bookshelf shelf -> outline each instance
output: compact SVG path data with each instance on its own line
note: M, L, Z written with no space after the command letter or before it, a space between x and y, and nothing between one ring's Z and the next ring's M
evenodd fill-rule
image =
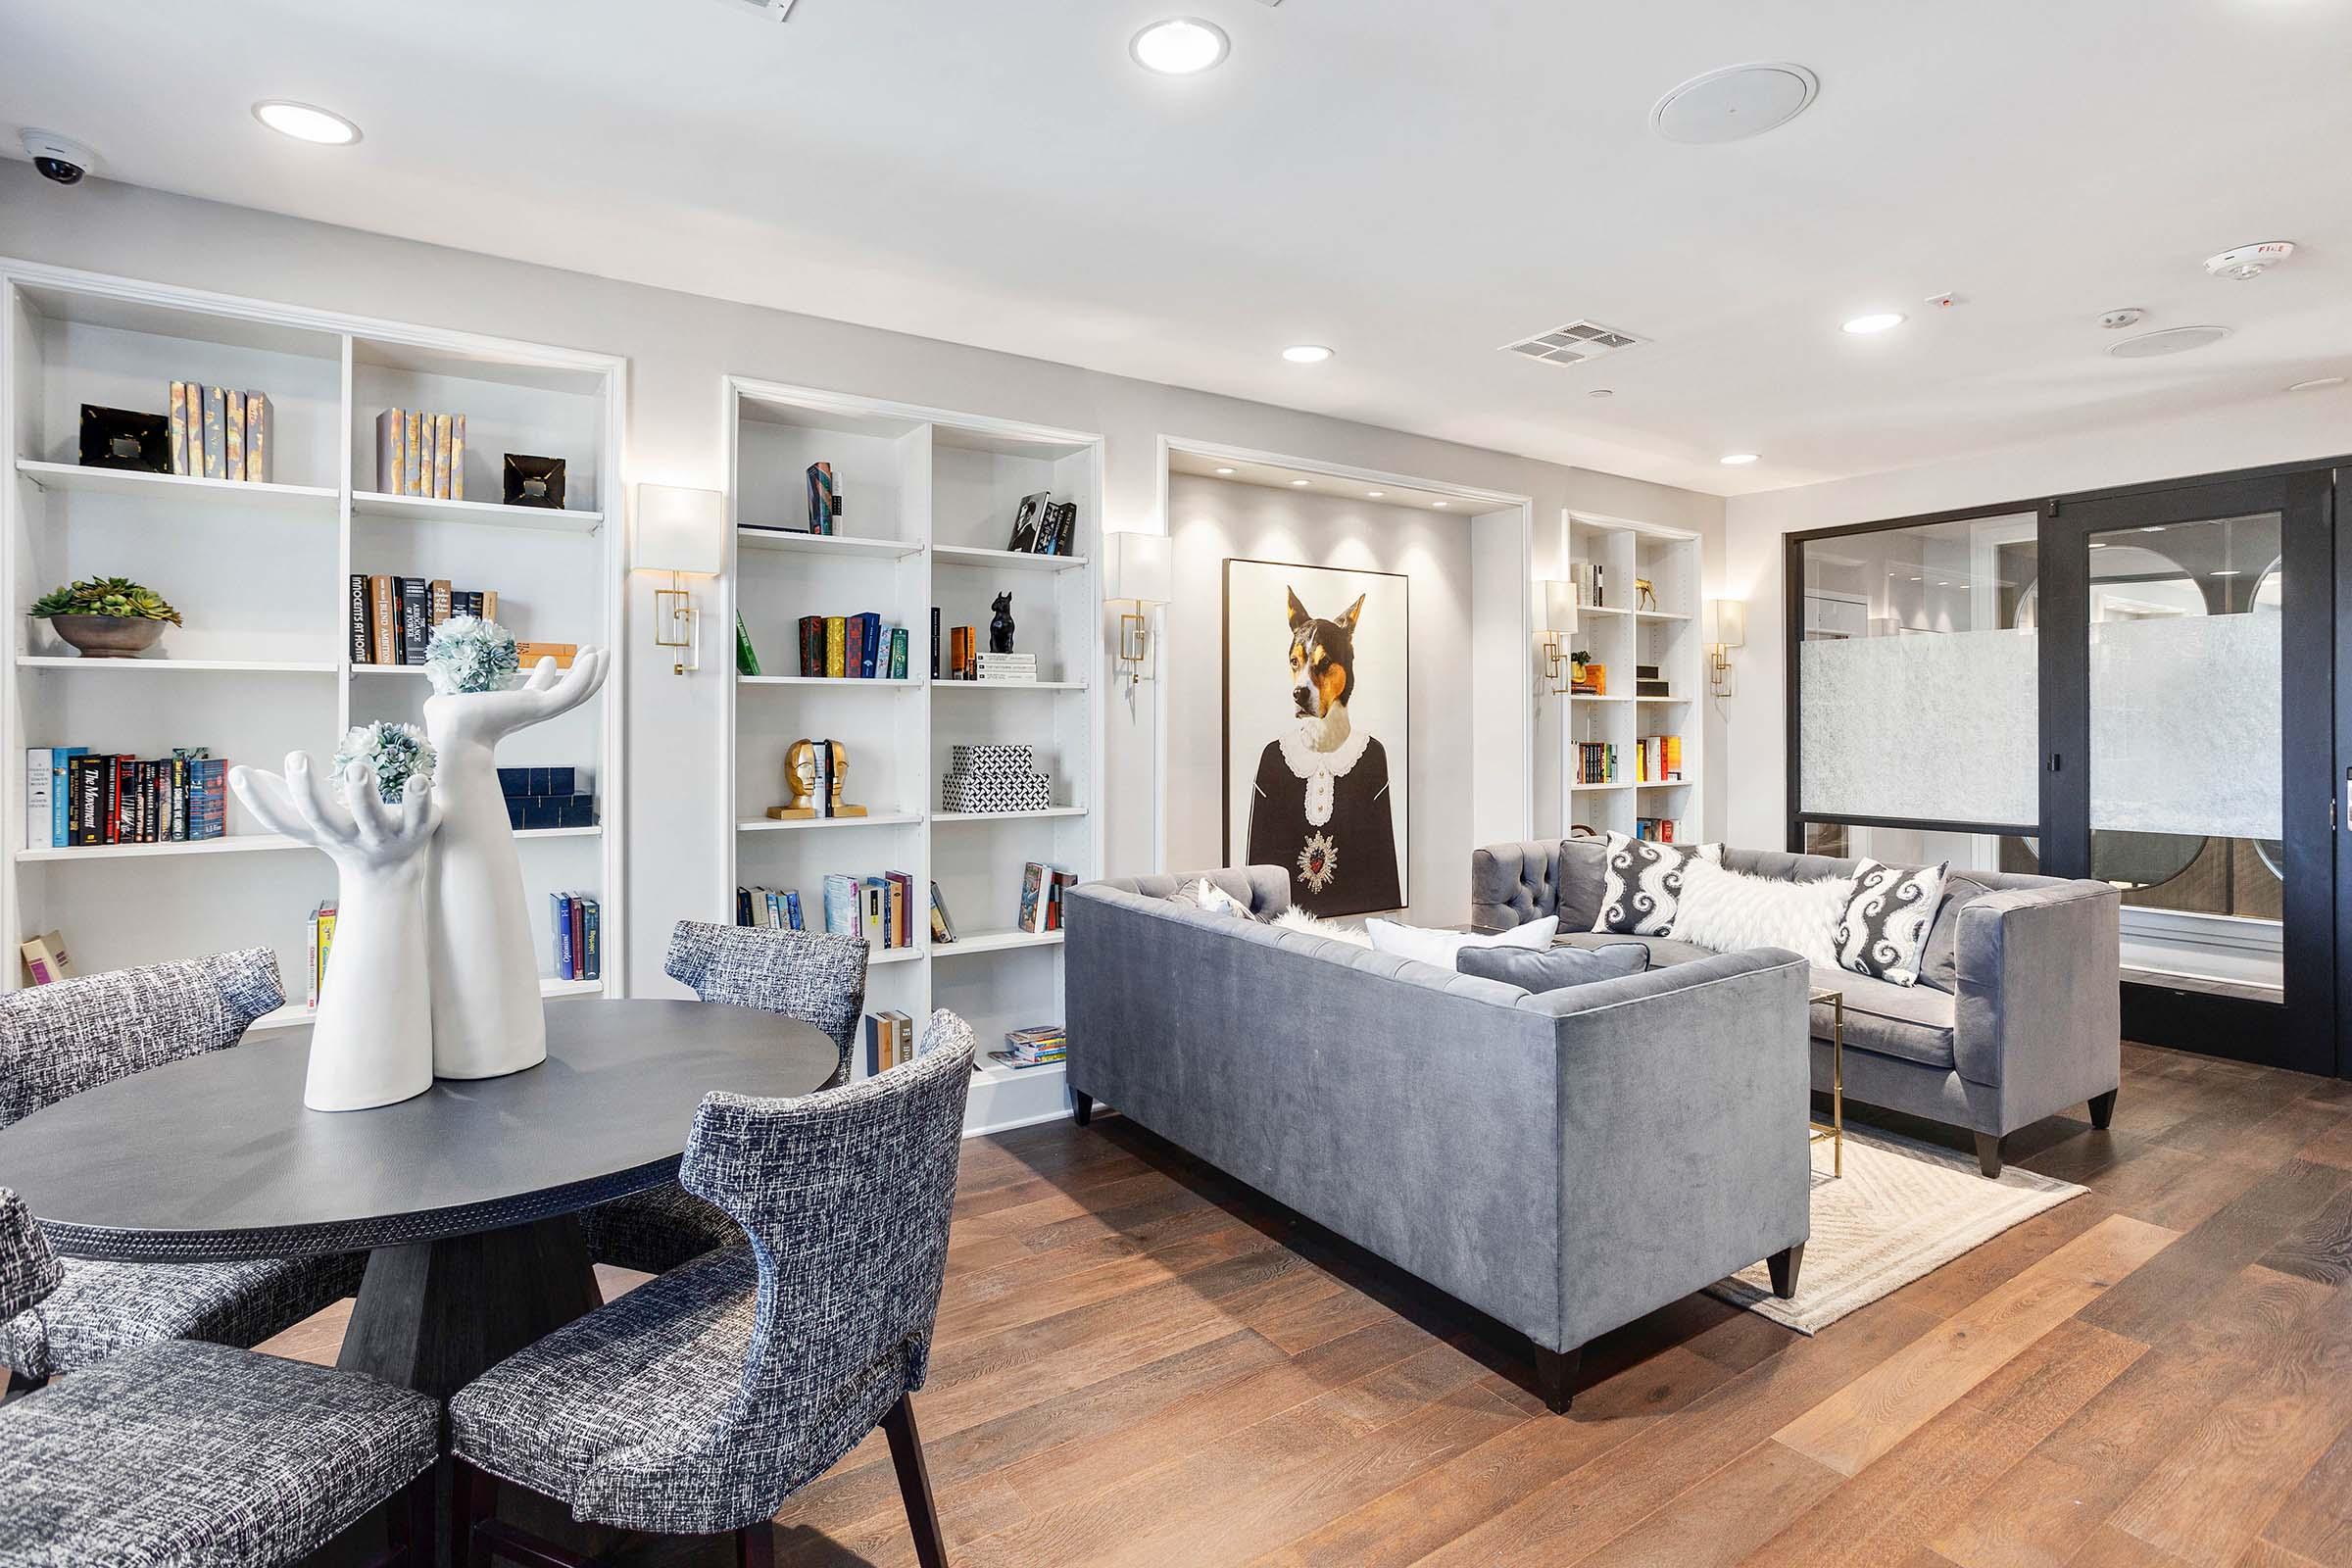
M1102 627L1099 564L1103 491L1102 439L1093 435L738 377L729 381L729 488L737 523L800 517L811 464L829 464L852 534L820 536L737 527L720 626L741 627L769 668L797 670L800 617L869 612L909 631L909 680L898 683L779 674L729 681L721 877L712 904L732 919L737 887L795 891L811 923L820 925L824 877L906 875L915 891L914 930L928 938L928 895L934 887L963 940L873 952L866 1009L923 1019L943 1007L968 1019L985 1051L1009 1032L1062 1019L1062 934L1013 931L1030 863L1089 878L1102 872ZM935 810L956 746L1026 746L1061 805L1040 811L956 813ZM903 803L914 809L885 817L773 822L757 814L776 800L784 755L795 740L824 737L847 748L849 800ZM943 641L963 626L985 637L997 595L1011 593L1016 649L1056 679L1018 683L943 681L932 674L934 617ZM966 1132L1001 1130L1066 1115L1069 1102L1060 1067L974 1075ZM1039 556L1003 550L1021 501L1042 490L1078 508L1072 556ZM833 688L889 686L890 700L841 699ZM800 828L893 827L864 835L800 832ZM795 687L791 701L753 695L764 685ZM963 695L985 691L1052 694L1023 700Z
M1572 783L1569 788L1579 793L1596 793L1626 791L1632 790L1636 786L1629 781L1594 783Z
M1024 569L1056 573L1087 568L1088 557L1040 555L990 548L937 544L931 552L936 564L986 569Z
M961 937L952 944L933 943L931 951L935 959L1058 946L1063 942L1064 932L1057 929L1041 934L1014 930L984 932Z
M816 817L778 819L763 816L739 819L735 828L741 833L908 826L920 824L925 818L920 813L884 812L858 816Z
M737 530L738 549L809 553L820 557L897 559L919 554L923 547L918 541L837 534L819 535L740 523Z
M1054 1062L1034 1067L1018 1068L988 1060L985 1054L985 1047L975 1072L974 1092L978 1093L983 1087L1036 1091L1048 1088L1057 1094L1065 1088L1066 1062Z
M874 689L902 692L921 689L927 682L919 678L895 679L876 677L771 675L748 676L739 674L736 678L740 684L751 686L807 686L836 688Z
M1634 701L1632 697L1621 695L1571 694L1569 701L1576 704L1619 704Z
M429 690L421 668L350 660L350 577L397 575L510 591L501 617L519 638L619 647L626 531L603 526L618 496L623 359L252 300L241 301L30 263L0 261L0 525L20 588L130 569L185 614L144 658L83 659L37 623L0 649L19 746L69 746L147 759L197 746L220 760L275 770L297 749L324 762L348 728L374 720L418 723ZM7 838L0 842L0 945L57 930L84 972L133 966L238 948L270 948L284 976L304 974L310 912L337 893L333 864L269 830L230 794L221 839L57 849L24 809L32 789L21 752L2 781ZM271 483L78 466L78 409L84 404L164 413L174 379L266 395ZM394 407L467 416L466 491L496 499L502 451L562 457L573 511L379 494L377 417ZM623 835L592 827L517 834L539 967L554 969L549 894L580 891L603 901L605 981L562 983L550 996L626 991ZM618 675L597 702L504 741L502 764L575 767L608 824L625 810Z
M1637 610L1635 615L1637 620L1650 622L1683 622L1692 618L1688 614L1680 612Z
M169 658L96 659L74 656L25 656L14 661L19 668L38 670L85 670L111 672L166 672L215 674L334 674L341 666L332 661L272 661L188 660Z
M79 493L160 500L244 512L291 514L329 523L335 522L340 494L334 489L287 484L243 482L96 467L20 458L16 469L44 492L68 494Z
M500 503L405 496L361 490L352 497L354 516L390 520L447 522L592 536L602 530L603 514L600 511L511 506Z

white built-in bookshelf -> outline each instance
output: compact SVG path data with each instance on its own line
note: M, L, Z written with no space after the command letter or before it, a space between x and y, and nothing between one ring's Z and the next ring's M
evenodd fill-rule
M1578 825L1632 835L1644 817L1674 820L1676 841L1697 841L1702 817L1704 724L1707 672L1703 647L1699 540L1685 529L1572 512L1565 518L1568 553L1573 564L1598 566L1603 587L1601 604L1579 604L1579 630L1564 639L1563 654L1585 650L1607 668L1605 695L1555 697L1563 709L1558 760L1563 834ZM1645 737L1680 736L1683 764L1681 782L1640 781L1634 748ZM1609 782L1576 783L1578 748L1584 742L1606 742L1618 747L1618 776ZM1656 665L1669 690L1664 697L1638 696L1636 670L1640 665ZM1637 579L1651 584L1651 599L1638 596Z
M347 629L349 575L389 572L499 592L499 620L525 641L616 645L623 552L616 522L621 360L1 261L6 544L0 583L15 628L6 644L5 921L8 984L23 983L14 950L26 938L57 930L80 973L255 946L274 948L291 1004L262 1026L305 1022L308 912L335 892L335 870L322 854L262 830L232 796L222 839L71 849L27 840L25 749L75 745L150 759L186 746L274 771L295 749L326 760L346 727L379 718L419 723L429 686L420 669L354 662ZM502 765L574 764L598 797L599 826L518 833L530 908L541 915L554 891L585 891L604 901L602 981L542 981L548 994L619 993L624 969L620 813L621 693L616 673L600 700L503 743ZM173 379L265 392L270 400L274 459L269 484L78 466L81 405L164 413ZM128 576L162 593L186 618L137 660L84 660L23 611L44 591L79 577ZM391 407L466 415L466 501L378 494L374 418ZM566 511L499 505L505 453L565 459ZM537 939L543 976L554 970L549 922Z
M871 954L866 1011L901 1010L920 1025L934 1007L950 1007L971 1022L984 1054L1012 1029L1063 1021L1061 934L1017 930L1024 865L1037 860L1091 880L1102 867L1100 544L1102 442L1099 436L737 378L728 382L733 545L721 620L706 647L733 667L734 617L740 615L763 673L732 679L719 919L735 918L737 886L798 890L810 925L820 927L823 877L905 872L915 886L914 947ZM941 781L956 744L1027 744L1053 782L1053 806L1037 811L963 813L941 810ZM866 612L909 630L908 677L903 682L800 675L799 618ZM931 680L931 607L943 626L988 627L994 595L1011 591L1016 650L1038 656L1035 687ZM867 807L868 816L777 821L763 811L785 803L784 754L797 738L840 740L849 749L845 802ZM1013 1070L991 1064L973 1077L966 1130L995 1130L1062 1115L1069 1102L1060 1066ZM1069 556L1031 556L1005 551L1018 500L1041 489L1078 505L1076 550ZM808 466L831 463L844 509L835 535L761 530L760 524L806 527ZM937 882L958 939L946 947L930 942L927 888Z

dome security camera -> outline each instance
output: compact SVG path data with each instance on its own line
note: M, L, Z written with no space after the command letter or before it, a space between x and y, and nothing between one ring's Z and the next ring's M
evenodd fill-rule
M68 137L50 131L28 128L22 132L23 147L36 169L45 178L62 185L71 186L76 184L99 164L99 159L92 149Z

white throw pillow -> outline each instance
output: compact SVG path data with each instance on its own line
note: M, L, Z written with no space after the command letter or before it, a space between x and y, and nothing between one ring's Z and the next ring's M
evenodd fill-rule
M1721 844L1681 845L1637 839L1612 831L1605 836L1603 900L1592 930L1618 934L1663 936L1673 930L1680 892L1687 867L1699 861L1720 862L1722 852Z
M1819 967L1838 968L1837 934L1855 886L1849 878L1830 878L1796 882L1731 871L1708 859L1692 859L1682 872L1679 903L1670 935L1675 939L1725 953L1775 947L1794 952Z
M1363 928L1323 919L1294 906L1286 908L1268 924L1277 929L1298 932L1364 948L1371 948L1371 938Z
M1464 946L1547 949L1556 936L1557 916L1548 917L1489 935L1442 929L1422 928L1376 918L1365 921L1370 944L1375 952L1416 959L1451 970L1457 954Z
M1207 912L1252 918L1251 911L1248 906L1205 878L1200 878L1191 891L1192 900Z
M1923 953L1946 881L1949 861L1911 871L1866 858L1858 864L1848 904L1841 909L1836 933L1838 966L1907 988L1918 981Z

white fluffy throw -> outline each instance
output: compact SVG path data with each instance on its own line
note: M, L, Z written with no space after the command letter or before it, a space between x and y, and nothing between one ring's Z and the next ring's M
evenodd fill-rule
M1801 883L1739 873L1707 860L1693 860L1686 869L1671 937L1722 953L1771 947L1793 951L1819 967L1838 968L1836 947L1837 929L1854 890L1851 878L1826 878Z

